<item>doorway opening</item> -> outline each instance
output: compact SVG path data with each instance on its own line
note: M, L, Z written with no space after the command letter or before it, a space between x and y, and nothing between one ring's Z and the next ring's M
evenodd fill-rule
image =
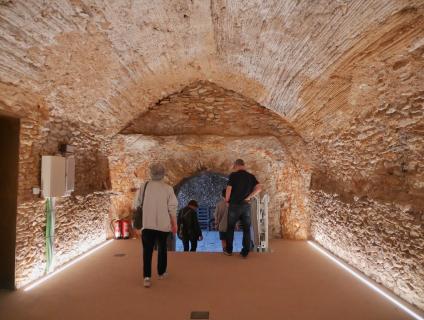
M18 193L18 174L19 152L19 139L20 119L0 115L0 152L2 155L0 158L0 197L1 208L0 219L0 289L6 289L11 290L15 289L15 256L16 234L17 195Z
M203 240L198 242L197 248L196 252L222 252L222 245L219 237L219 233L215 226L214 214L217 203L222 200L222 190L227 187L228 177L220 173L208 171L203 171L193 176L183 179L180 183L175 186L175 192L177 196L179 205L178 211L185 207L190 200L195 200L199 205L197 212L198 219L202 232ZM242 246L242 232L236 229L234 236L234 242L233 247L235 252L241 250ZM176 238L175 251L183 251L183 244L181 240Z

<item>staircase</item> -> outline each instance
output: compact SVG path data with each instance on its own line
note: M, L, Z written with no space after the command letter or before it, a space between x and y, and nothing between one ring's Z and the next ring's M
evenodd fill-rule
M215 208L216 207L210 207L200 206L197 210L198 219L200 226L201 230L207 230L209 231L213 229L213 215Z

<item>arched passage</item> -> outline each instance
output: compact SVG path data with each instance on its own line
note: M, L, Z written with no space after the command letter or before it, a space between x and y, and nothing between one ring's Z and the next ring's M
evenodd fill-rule
M178 199L179 208L185 207L190 200L196 200L200 206L211 208L215 206L220 199L222 189L226 187L228 179L226 174L208 171L201 171L193 176L185 178L176 185L174 187L175 193Z
M127 215L134 195L134 189L138 187L141 181L149 180L148 167L154 161L158 161L164 164L167 171L165 180L174 187L184 179L198 174L204 170L218 172L229 175L235 153L246 161L249 170L255 174L271 197L270 211L272 232L275 237L281 237L280 217L284 199L283 190L279 182L283 180L282 175L285 169L284 153L277 139L272 137L264 138L252 137L244 139L212 136L206 136L201 139L195 136L149 137L131 136L121 136L119 143L130 149L115 158L111 164L112 184L119 183L116 187L117 194L112 198L116 212L123 216ZM178 144L178 151L173 148ZM275 172L281 172L278 176Z
M232 162L237 158L242 158L246 161L248 169L256 175L271 199L269 208L270 220L270 234L274 237L283 237L289 239L306 239L309 235L309 216L307 205L309 175L307 163L300 160L307 158L306 151L302 146L302 141L287 121L251 100L208 82L197 82L174 94L161 100L128 124L113 141L110 155L112 188L118 193L113 197L113 214L120 216L128 214L134 191L141 182L148 178L148 167L153 162L162 162L167 170L166 181L172 185L176 185L183 179L205 170L226 174L230 173Z
M208 252L222 252L222 245L220 240L218 231L215 229L214 214L217 203L222 200L222 190L226 188L228 177L226 174L203 170L189 177L182 179L174 188L178 201L180 209L185 207L190 200L195 200L198 204L197 214L200 227L202 231L203 240L198 243L197 247L197 251ZM241 251L241 241L242 237L240 232L235 232L234 251ZM183 251L183 244L180 239L176 238L175 247L175 251Z

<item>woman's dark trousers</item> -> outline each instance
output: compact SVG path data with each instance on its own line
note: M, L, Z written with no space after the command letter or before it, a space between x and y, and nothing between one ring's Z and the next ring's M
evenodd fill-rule
M158 249L158 260L157 271L159 275L165 274L167 267L167 239L169 232L164 232L156 230L148 229L144 229L142 232L143 258L143 265L144 277L151 277L151 273L152 257L155 244L157 241Z

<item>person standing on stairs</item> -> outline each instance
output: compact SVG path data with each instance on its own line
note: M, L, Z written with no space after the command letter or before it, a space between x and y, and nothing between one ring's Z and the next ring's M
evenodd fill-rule
M228 208L227 204L225 200L226 193L226 189L222 189L222 197L221 201L217 203L214 214L215 224L216 229L219 231L219 237L221 241L223 250L225 253L226 247L226 236L228 220Z
M154 164L150 166L150 172L151 180L141 185L134 202L134 209L143 204L143 218L142 216L143 225L141 233L143 252L143 265L144 287L151 287L151 272L152 258L155 244L157 241L158 247L158 261L157 270L160 280L167 276L167 238L170 231L175 234L177 230L176 217L176 213L178 202L172 187L164 182L165 168L159 164Z
M182 240L185 252L189 251L194 252L197 250L197 242L203 240L202 232L200 226L197 215L198 203L194 200L190 200L187 206L180 210L178 214L178 218L177 222L178 228L178 237ZM189 247L191 243L191 248Z

